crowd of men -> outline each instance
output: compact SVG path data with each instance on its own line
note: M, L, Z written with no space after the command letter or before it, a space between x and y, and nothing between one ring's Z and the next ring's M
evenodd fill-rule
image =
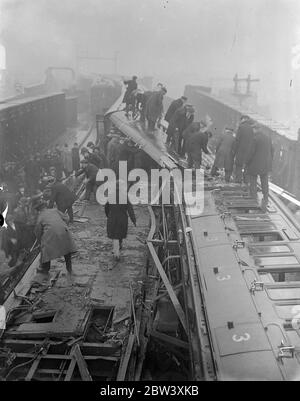
M64 178L85 176L85 191L82 199L89 201L96 195L97 188L101 183L97 181L98 170L108 167L114 170L118 178L119 170L119 161L127 161L128 172L134 168L151 169L154 162L130 140L124 137L119 130L112 128L103 149L91 142L80 150L77 143L71 148L66 144L62 147L58 146L42 155L38 152L29 156L22 166L15 163L7 163L2 166L0 177L3 189L0 193L0 207L2 213L7 203L9 206L8 229L3 231L1 247L10 260L9 265L14 266L24 250L28 251L39 237L39 232L33 230L38 222L43 221L54 230L59 228L58 221L61 225L61 233L66 231L65 225L57 213L68 214L70 223L74 221L73 206L75 195L64 183ZM186 158L188 168L200 168L202 164L202 152L209 154L208 144L212 134L210 130L212 122L208 119L194 122L195 108L188 101L187 97L183 96L173 101L164 115L163 99L168 90L160 83L154 91L141 91L137 85L137 76L131 80L124 82L127 87L124 98L126 116L131 112L133 117L139 116L141 123L148 124L148 132L153 134L163 116L168 123L166 134L166 146L176 151L180 157ZM266 207L268 203L268 176L272 168L273 150L271 138L262 129L247 116L242 116L237 131L227 126L217 141L215 162L210 171L212 177L218 176L220 168L225 170L225 182L232 182L249 184L251 196L257 197L257 178L260 177L263 196L262 207ZM71 270L71 261L69 253L65 255L68 272ZM49 260L44 258L43 270L49 271ZM75 247L68 236L70 255ZM49 213L46 209L52 210L55 205L58 210L54 213ZM106 207L107 213L112 220L111 211ZM128 221L124 218L124 233ZM114 240L124 239L117 236ZM121 215L129 211L120 211Z
M243 183L249 185L250 195L255 198L257 197L257 178L260 177L263 196L262 207L266 208L268 201L268 177L272 169L273 147L270 135L246 115L242 115L236 133L233 127L226 127L216 143L216 155L214 164L211 170L211 177L218 177L220 168L225 170L225 180L228 184L233 178L235 183ZM187 103L187 97L182 96L171 103L164 117L168 124L166 146L172 148L182 157L187 158L189 168L200 168L202 163L202 152L209 154L208 143L212 135L210 129L212 122L207 119L198 122L194 121L195 111L193 105ZM136 75L132 79L124 82L127 87L123 101L126 105L126 114L129 118L130 109L134 119L139 114L141 123L148 123L148 132L153 132L163 117L164 113L163 100L167 90L162 84L158 84L155 91L143 91L138 88Z
M80 152L78 144L74 142L74 146L70 150L67 144L62 147L56 145L54 149L48 151L43 154L39 153L32 154L21 164L10 162L4 164L1 169L0 176L2 189L0 192L0 212L2 213L8 205L8 213L7 217L8 229L2 230L1 241L1 248L9 262L9 266L14 266L20 258L23 258L26 253L35 246L36 235L34 231L38 216L36 205L41 201L45 201L49 208L56 206L59 211L63 213L68 212L70 223L73 223L73 211L72 206L75 200L75 196L71 190L64 184L64 180L80 171ZM82 149L82 158L93 158L95 164L98 159L97 150L93 151L86 149Z

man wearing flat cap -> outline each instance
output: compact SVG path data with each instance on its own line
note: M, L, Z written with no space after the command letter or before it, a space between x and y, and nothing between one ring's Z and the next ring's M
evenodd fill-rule
M235 150L235 141L234 132L232 128L226 127L223 133L217 143L216 150L216 155L213 167L212 166L211 175L213 176L217 175L218 169L225 169L225 182L229 183L232 175L233 169Z
M182 97L171 102L171 103L167 111L165 116L165 120L169 123L170 123L170 121L177 109L178 109L183 106L186 102L187 101L187 97L183 96Z
M173 142L175 142L176 149L179 155L183 155L183 133L186 128L194 121L194 109L192 105L184 105L176 110L171 119L167 131L167 140L166 144L169 145Z
M48 275L51 265L51 261L64 256L66 264L67 273L72 274L72 262L71 258L73 253L77 252L77 249L71 234L65 221L64 220L65 216L56 209L47 209L45 200L38 200L33 204L33 208L39 213L35 230L36 237L41 246L41 262L38 271L43 274Z
M257 199L257 183L258 175L260 178L261 186L263 197L262 204L262 208L265 209L268 203L269 191L269 174L272 170L272 164L274 152L273 145L269 133L263 132L262 127L257 124L253 124L254 137L253 142L251 147L248 153L246 163L246 172L249 176L250 184L250 194L253 198Z
M163 86L160 91L156 92L153 92L146 104L146 111L145 115L148 122L148 128L151 133L155 130L156 124L163 114L163 100L164 96L167 92L167 89Z
M248 155L249 152L252 147L253 143L254 137L253 129L251 123L252 123L249 117L245 115L241 116L240 124L237 131L236 140L235 166L235 183L242 183L243 179L243 172ZM244 181L247 181L246 175L244 173Z

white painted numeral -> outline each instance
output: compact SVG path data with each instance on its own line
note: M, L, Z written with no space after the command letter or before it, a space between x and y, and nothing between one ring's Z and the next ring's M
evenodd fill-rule
M231 278L231 276L229 275L225 275L227 276L217 276L217 280L220 281L230 280Z
M245 332L243 336L233 335L232 339L236 342L249 341L251 337L250 334L246 333Z

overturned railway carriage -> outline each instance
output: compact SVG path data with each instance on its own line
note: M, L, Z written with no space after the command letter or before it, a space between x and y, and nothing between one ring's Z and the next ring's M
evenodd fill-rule
M56 93L54 94L16 99L0 104L0 162L21 160L33 151L38 151L44 148L51 143L65 131L66 127L66 101L64 93Z
M267 212L263 212L257 201L251 198L245 187L235 184L224 185L221 181L206 181L204 209L191 215L189 208L184 205L149 205L152 218L152 228L147 242L159 282L157 298L167 296L177 317L179 330L166 334L156 329L152 336L173 348L174 353L189 349L189 377L198 380L300 380L300 314L300 227L276 194L272 194ZM117 104L107 113L113 124L136 143L161 166L170 170L180 165L180 161L167 150L161 140L150 137L144 126L139 123L127 120ZM168 216L171 209L176 231L168 229Z

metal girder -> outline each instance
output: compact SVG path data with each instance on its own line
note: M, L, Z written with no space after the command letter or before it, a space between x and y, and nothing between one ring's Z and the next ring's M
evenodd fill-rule
M160 332L156 330L152 330L150 335L153 337L165 342L166 342L183 349L189 350L189 344L186 342L179 339Z

